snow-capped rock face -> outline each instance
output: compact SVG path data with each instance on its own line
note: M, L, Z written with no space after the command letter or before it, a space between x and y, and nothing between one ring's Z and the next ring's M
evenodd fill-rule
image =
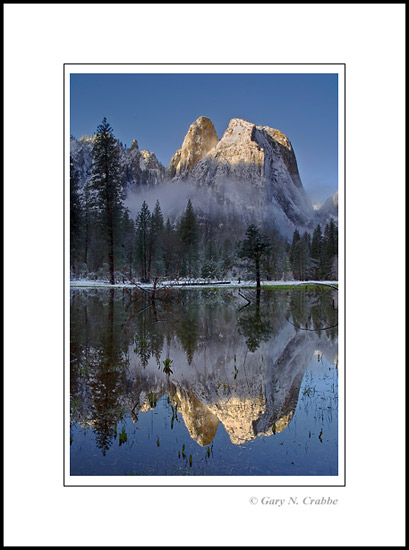
M209 118L201 116L191 125L185 137L181 148L175 153L170 162L170 171L172 176L178 176L187 173L196 165L198 161L205 157L208 152L218 143L218 138L213 124Z
M225 162L235 166L242 164L261 166L264 160L263 152L253 138L253 133L256 125L241 119L231 119L229 125L217 146L211 157L221 162Z
M84 136L77 140L71 136L70 143L70 149L71 159L79 180L80 187L84 186L91 176L92 170L92 160L93 138L88 136Z
M331 217L337 218L337 194L315 211L302 185L293 148L289 140L281 131L265 126L258 126L248 121L237 118L233 118L219 141L213 124L209 118L201 116L190 127L179 150L172 157L169 168L165 168L157 159L154 153L139 149L137 141L133 141L130 149L120 145L120 160L124 190L128 193L128 206L134 202L139 210L141 198L137 196L139 190L148 191L153 188L159 195L162 209L173 219L180 217L186 205L186 199L190 198L201 222L204 226L212 218L216 232L226 238L240 240L249 224L256 224L266 229L275 228L287 239L291 239L294 229L312 231L317 223L325 224ZM85 137L78 140L71 138L71 152L74 165L80 176L80 187L92 176L92 157L93 137Z
M166 169L157 159L154 153L146 150L139 150L137 141L134 139L129 150L121 146L121 163L125 190L136 190L142 186L155 186L164 181L166 174Z
M174 181L181 180L191 181L195 187L205 191L210 202L212 197L223 208L225 215L234 210L234 215L240 217L245 224L256 223L279 228L283 234L290 236L296 227L303 229L313 226L314 212L311 202L302 185L294 152L288 138L280 131L264 126L259 126L247 121L235 118L231 120L222 138L205 153L200 140L198 149L195 142L196 132L191 127L185 139L183 147L172 159L174 166L177 159L181 158L182 152L185 159L195 158L195 162L184 162L183 170L175 171ZM195 153L199 148L201 155ZM208 143L209 147L215 136Z
M167 170L157 159L154 153L144 150L140 150L138 146L138 142L134 139L130 148L125 148L122 144L118 144L120 151L120 164L124 190L135 190L143 186L155 186L165 181L167 174ZM84 136L78 140L71 136L70 143L70 151L73 164L78 174L80 187L83 187L92 175L92 154L94 137Z
M336 222L338 219L338 190L334 195L330 197L319 207L317 211L317 215L318 223L324 225L330 222L332 217Z
M154 153L143 149L140 153L139 164L141 172L141 185L157 185L165 180L166 171L162 164L158 161Z
M294 152L290 143L286 136L279 131L266 127L257 126L254 132L254 139L264 151L264 171L267 199L267 204L281 207L287 218L297 226L307 226L311 223L313 216L313 206L302 185Z

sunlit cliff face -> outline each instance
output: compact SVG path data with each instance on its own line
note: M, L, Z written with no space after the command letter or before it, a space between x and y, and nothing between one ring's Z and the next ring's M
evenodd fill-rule
M253 428L253 423L265 410L265 399L261 396L253 398L249 397L247 398L233 397L218 402L211 406L210 408L223 424L233 444L241 444L256 437Z
M218 417L212 413L208 406L200 402L192 392L184 392L178 387L174 393L171 393L171 402L176 406L182 417L185 425L191 436L199 445L204 446L210 445L216 434L219 423Z
M304 228L310 226L314 217L314 212L311 202L302 185L294 152L289 140L281 131L265 126L258 126L246 120L235 118L231 120L221 139L217 140L213 125L207 117L200 117L189 129L182 146L172 158L169 169L172 179L170 186L176 188L177 183L185 182L191 186L190 197L205 214L214 211L214 204L222 205L226 217L230 214L238 215L243 223L250 223L250 219L259 223L275 224L283 234L291 235L295 227Z
M177 176L191 171L198 162L205 158L216 160L221 163L228 163L232 165L245 164L256 166L263 166L265 160L264 149L258 142L257 134L265 134L271 142L266 146L278 144L286 149L288 158L291 153L294 157L290 141L280 130L273 129L267 126L258 126L245 120L237 118L232 119L219 142L213 123L209 118L201 116L191 125L181 147L172 158L170 164L171 174Z
M278 419L267 432L255 433L253 424L266 409L266 399L262 396L254 398L246 398L232 397L207 406L200 402L192 393L183 395L179 390L172 399L173 404L177 404L186 426L191 436L199 445L204 446L210 445L216 434L219 422L223 425L232 443L238 445L242 444L259 436L268 436L274 433L278 433L287 427L293 415L293 411Z
M214 126L209 118L202 116L197 119L190 127L185 137L181 148L175 153L170 162L170 168L171 174L177 176L189 171L217 145L218 139Z

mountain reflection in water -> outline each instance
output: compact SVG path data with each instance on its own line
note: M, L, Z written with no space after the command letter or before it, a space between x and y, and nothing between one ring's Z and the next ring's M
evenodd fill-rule
M143 413L155 410L160 400L166 398L172 412L170 429L182 419L192 439L202 447L210 446L221 423L233 445L243 445L261 436L269 437L286 429L292 420L299 398L303 377L313 357L325 357L330 364L337 364L337 291L326 286L310 291L298 289L287 291L214 289L184 289L158 293L156 301L134 289L71 289L71 359L70 368L71 424L93 432L96 449L105 457L116 439L123 445L127 439L125 431L119 432L118 424L129 416L137 427Z

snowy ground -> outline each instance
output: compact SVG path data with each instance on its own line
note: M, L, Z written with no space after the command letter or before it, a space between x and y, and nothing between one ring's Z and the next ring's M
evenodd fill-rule
M169 281L163 280L157 283L156 288L211 288L216 287L221 288L252 287L256 287L256 281L230 280L228 284L222 284L215 282L196 279L194 280L185 280ZM153 283L138 283L134 284L130 283L124 283L110 284L105 281L81 279L83 280L74 280L70 281L70 287L93 287L116 288L133 288L137 287L145 289L149 289L153 288ZM282 280L280 281L261 281L261 286L283 286L303 284L320 284L337 285L339 281L310 281ZM195 284L188 284L190 283L197 283Z

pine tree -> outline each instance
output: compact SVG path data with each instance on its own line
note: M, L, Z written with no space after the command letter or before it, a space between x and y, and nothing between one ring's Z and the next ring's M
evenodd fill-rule
M177 325L177 336L182 346L186 353L189 366L192 363L193 357L197 347L200 332L199 317L199 308L197 304L195 295L188 293L183 301L185 306L182 317Z
M330 223L326 225L324 232L322 252L323 278L329 280L327 279L337 278L338 275L337 270L338 248L338 230L333 219L331 219Z
M118 143L113 134L113 131L105 117L100 125L99 125L94 139L93 152L93 175L91 181L91 189L95 191L98 209L99 220L103 237L106 245L108 261L110 282L115 283L115 252L119 242L119 236L120 224L123 211L123 191L120 173L120 151Z
M122 225L122 244L121 242L122 250L122 267L123 271L131 281L134 276L135 258L135 242L136 238L135 233L135 222L130 218L128 209L123 212Z
M332 257L338 254L338 230L337 226L336 226L333 218L331 218L329 226L329 251Z
M182 245L179 234L172 224L168 217L162 234L162 245L165 276L168 277L174 278L178 276L180 272L181 262L181 255Z
M99 235L97 220L97 216L95 200L95 194L91 188L91 182L87 181L84 186L83 203L83 239L84 243L83 250L83 262L86 266L88 272L94 268L92 267L100 267L100 262L95 260L97 255L96 252L101 245Z
M246 239L240 243L239 253L238 254L240 258L250 261L251 266L255 274L257 288L261 288L260 280L261 260L271 252L271 244L266 235L262 234L254 224L252 224L247 228L246 235Z
M311 237L309 233L305 232L302 237L296 241L292 254L292 269L294 278L298 280L306 280L310 278L312 268L310 246L311 241Z
M229 271L233 268L234 264L234 249L233 245L229 239L224 239L221 252L221 270L224 277Z
M167 277L171 276L173 269L173 257L174 251L172 239L173 235L173 228L169 218L167 218L163 233L163 248L164 252L163 255L165 275Z
M83 231L84 215L79 190L79 175L74 165L72 157L70 155L70 263L72 271L75 273L81 260L81 254L83 247Z
M294 251L298 241L301 239L299 231L295 228L293 235L292 241L289 253L289 258L292 271L293 270L294 256Z
M279 280L283 278L286 270L287 255L286 246L286 242L281 235L277 229L272 230L270 235L271 245L271 255L268 256L265 261L266 269L269 275L269 277L275 280Z
M198 255L199 233L198 228L197 219L190 199L189 198L185 212L180 221L179 228L179 232L180 238L184 246L183 252L185 273L190 277L196 274L197 271Z
M149 261L150 241L151 219L151 215L147 203L144 201L136 220L136 251L140 269L140 275L141 281L145 283L150 281L149 274Z
M222 269L221 263L219 257L219 253L218 248L213 239L210 237L208 241L206 238L206 244L203 256L202 263L201 276L206 279L219 279Z
M323 238L321 228L319 223L313 233L311 244L311 258L313 269L313 277L316 279L320 279L322 275L322 252Z
M161 274L163 267L163 256L162 241L164 226L163 217L159 201L157 201L151 217L149 250L148 269L149 278L153 271L155 277Z

